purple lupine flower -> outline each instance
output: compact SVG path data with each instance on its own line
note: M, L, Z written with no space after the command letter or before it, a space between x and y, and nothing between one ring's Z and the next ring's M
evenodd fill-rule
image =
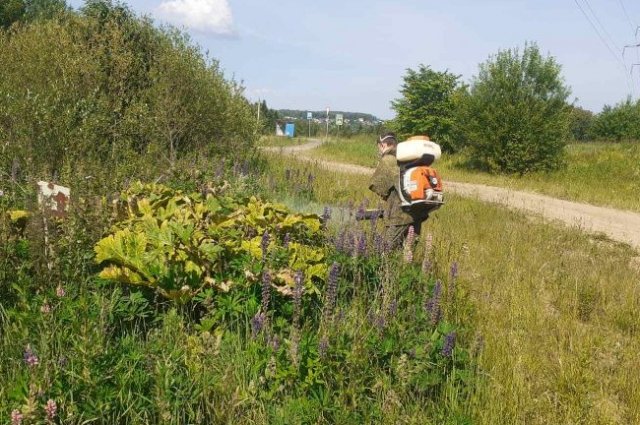
M374 236L374 240L373 242L376 255L380 255L383 254L383 236L375 232Z
M411 263L413 260L413 246L415 239L415 230L413 225L410 225L408 231L407 236L405 241L404 254L404 259L405 263Z
M453 296L455 295L455 291L456 283L458 275L458 262L454 261L451 266L450 271L450 279L449 284L447 288L447 294L448 300L452 300Z
M64 297L66 294L66 292L64 288L60 285L58 285L56 289L56 296L60 298Z
M266 321L266 316L263 312L259 312L251 319L252 337L255 338L262 330Z
M366 254L367 246L366 235L363 231L358 238L356 253L356 256L360 257L364 257Z
M451 266L450 271L450 276L452 279L456 279L458 275L458 262L454 261Z
M272 277L269 271L265 270L262 275L262 291L261 306L262 312L266 314L269 308L270 299L271 295L271 289Z
M321 339L319 343L318 350L320 357L323 358L326 356L329 347L329 343L328 339L325 334Z
M365 210L365 206L364 203L361 203L358 208L357 212L356 213L356 219L360 220L364 218L366 214Z
M57 405L55 401L51 399L49 399L46 404L45 408L44 409L46 413L48 421L52 421L56 416L57 412Z
M283 247L288 250L291 237L290 233L287 232L284 237L283 242Z
M334 243L335 248L337 252L342 252L344 248L346 234L346 230L342 230L337 236Z
M439 279L435 284L432 297L428 301L425 306L425 310L429 315L432 324L434 325L439 322L441 313L440 308L440 301L442 289L442 284Z
M279 335L275 335L271 338L270 339L269 344L274 351L278 351L280 347L280 340L278 336Z
M446 335L441 354L445 357L450 357L452 356L456 341L456 333L454 332L450 332L450 333Z
M11 412L11 425L21 425L24 418L23 414L18 410L16 409Z
M331 316L336 303L337 293L337 289L338 281L340 273L340 267L338 263L334 262L330 268L329 274L327 282L326 296L323 314L324 323L328 323Z
M39 359L36 354L32 351L31 347L28 345L25 349L23 355L23 359L26 364L31 367L35 367L35 366L39 365Z
M268 251L268 247L270 243L270 236L267 229L264 231L261 241L261 245L262 257L263 261L266 261Z
M346 232L345 237L343 248L343 252L347 254L350 254L354 252L355 245L354 244L354 237L350 232Z
M397 313L398 307L398 305L397 300L393 299L389 306L389 316L391 317L395 317Z

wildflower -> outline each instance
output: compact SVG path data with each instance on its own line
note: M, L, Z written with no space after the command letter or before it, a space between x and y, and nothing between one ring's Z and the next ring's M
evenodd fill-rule
M319 343L318 350L320 357L324 358L326 355L329 347L329 343L328 339L325 334L321 339Z
M32 351L31 347L28 345L25 349L25 350L23 354L23 359L26 364L31 367L33 367L39 365L39 359L36 354Z
M376 315L374 322L375 327L381 332L383 331L386 325L386 321L384 315L382 314L378 315Z
M58 286L56 289L56 296L60 298L64 297L66 294L66 292L64 288L60 285L58 285Z
M262 312L265 313L268 311L270 301L272 276L268 271L264 271L262 277L262 295L261 304Z
M49 314L51 311L51 306L46 302L44 302L41 307L40 310L43 314Z
M264 326L266 320L266 316L264 313L260 312L255 315L251 320L252 336L254 338L261 332Z
M356 256L358 257L362 257L366 255L367 244L366 243L366 233L362 232L359 237L357 243L356 252Z
M455 347L456 337L456 333L454 332L450 332L450 333L446 335L441 354L445 357L451 357L453 353L453 351Z
M383 254L384 244L383 236L377 233L374 236L374 241L373 241L375 252L378 256L379 255Z
M23 420L23 414L18 410L16 409L11 412L11 425L21 425Z
M326 228L328 223L331 218L331 209L327 206L325 206L321 217L322 227L325 228Z
M323 314L324 321L327 322L332 314L333 310L335 306L337 295L337 288L338 280L340 273L340 268L338 263L334 262L330 268L329 274L327 282L327 287L325 303Z
M287 232L284 237L283 242L283 246L286 250L287 249L289 248L290 240L291 238L290 233Z
M280 347L280 340L278 336L276 335L275 335L271 338L270 339L269 344L274 351L278 351Z
M397 300L394 299L390 304L389 307L389 316L394 318L397 313L398 305Z
M261 245L262 257L263 261L266 261L269 243L270 243L270 236L267 229L264 231L261 241Z
M334 246L337 252L342 252L344 248L346 234L346 230L342 230L337 236L334 241Z
M433 238L432 234L427 234L425 240L425 244L424 255L422 265L422 272L426 274L431 270L432 264L430 260L430 257L433 245Z
M405 263L411 263L413 260L413 246L415 239L415 230L413 226L409 226L407 236L405 241L404 254L404 259Z
M352 234L348 232L346 232L345 237L345 239L343 247L343 252L348 254L353 252L354 250L354 238Z
M434 325L438 323L440 319L440 300L442 289L442 284L439 279L435 284L432 297L425 303L424 309L429 315L432 324Z
M55 401L51 399L49 399L45 407L45 411L47 416L47 419L51 421L52 420L54 419L57 413L57 405Z
M453 280L454 280L457 278L458 274L458 263L454 261L451 266L450 271L450 275Z
M364 219L366 215L364 203L362 203L358 208L358 209L356 212L356 219L359 220Z

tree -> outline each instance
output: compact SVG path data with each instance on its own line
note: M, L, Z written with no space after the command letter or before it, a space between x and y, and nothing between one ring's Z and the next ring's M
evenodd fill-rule
M462 106L461 117L474 159L483 167L493 172L524 173L539 170L554 170L562 165L565 142L568 132L570 110L567 101L570 91L561 77L561 67L552 56L543 57L536 44L527 44L522 52L517 49L501 51L480 66L479 75L474 79L469 96Z
M392 102L392 107L397 114L390 126L402 138L414 135L428 135L442 146L446 151L453 151L457 146L458 137L457 132L458 128L455 111L454 95L460 89L459 76L446 72L438 72L425 65L420 65L417 71L408 68L401 90L402 97Z
M627 140L640 140L640 101L633 101L629 98L613 107L608 105L604 107L602 112L595 118L592 131L593 135L598 139L618 141Z
M573 140L581 142L593 140L592 129L595 120L593 112L579 107L571 107L570 118L570 132Z
M69 10L65 0L2 0L0 3L0 27L7 28L17 21L31 21L39 19L49 19L59 15Z

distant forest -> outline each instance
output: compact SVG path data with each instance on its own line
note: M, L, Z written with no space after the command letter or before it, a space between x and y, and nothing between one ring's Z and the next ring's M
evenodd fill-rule
M371 114L355 112L334 111L330 111L330 117L334 118L336 114L343 114L344 119L351 120L357 120L362 118L366 121L373 122L378 120L378 118ZM306 119L308 111L304 110L300 110L280 109L278 113L280 117L290 117L298 119ZM321 111L311 111L313 115L313 118L322 118L326 117L326 109Z

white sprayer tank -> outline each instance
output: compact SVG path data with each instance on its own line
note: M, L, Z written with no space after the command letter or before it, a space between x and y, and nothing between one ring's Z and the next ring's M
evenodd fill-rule
M425 136L410 137L407 141L406 141L397 144L396 152L397 162L406 162L415 161L427 155L432 156L434 161L440 158L441 154L441 147L436 143L431 141Z

